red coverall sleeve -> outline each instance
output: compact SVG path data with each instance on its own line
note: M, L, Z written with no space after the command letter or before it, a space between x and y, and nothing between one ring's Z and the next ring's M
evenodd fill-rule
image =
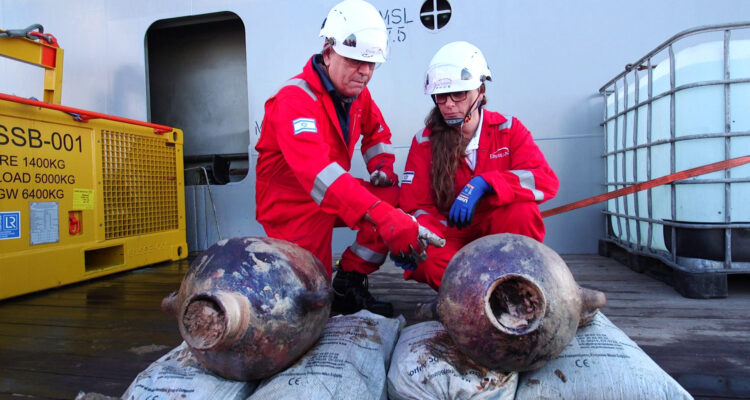
M489 196L490 204L499 206L520 201L534 201L541 203L554 197L557 193L559 186L559 180L548 164L543 154L534 142L530 133L518 119L513 118L509 134L509 144L511 160L511 170L499 171L487 171L480 174L490 185L494 189L495 195Z
M379 199L365 188L330 156L330 148L323 135L334 135L339 133L329 130L329 124L325 115L319 111L319 107L308 95L297 88L283 89L278 96L274 106L266 123L272 124L272 130L276 135L281 152L303 188L321 208L324 212L337 215L350 227L355 228L366 212Z
M440 229L437 233L444 236L445 228L445 217L440 213L432 195L432 184L430 178L431 155L429 146L424 146L418 143L416 136L412 141L406 163L404 175L401 184L399 206L406 212L415 216L419 220L427 218L430 222L419 224L426 225L431 229ZM424 133L420 132L416 135L420 136Z
M391 131L385 122L381 112L367 91L368 98L363 108L362 133L362 138L361 151L367 167L368 172L371 173L377 169L393 171L393 166L395 158L391 142Z

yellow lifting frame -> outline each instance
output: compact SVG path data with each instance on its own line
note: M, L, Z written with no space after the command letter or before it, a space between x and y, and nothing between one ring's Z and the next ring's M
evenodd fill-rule
M35 41L24 37L0 37L0 55L36 66L41 67L45 69L44 82L44 94L43 101L48 103L61 104L62 77L63 69L63 49L46 43L42 40ZM0 33L6 32L0 29Z

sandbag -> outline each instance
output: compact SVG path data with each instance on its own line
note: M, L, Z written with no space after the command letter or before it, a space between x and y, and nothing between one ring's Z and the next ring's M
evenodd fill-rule
M201 366L184 341L181 344L154 362L137 376L122 396L122 400L155 399L172 399L176 400L195 399L245 399L253 392L258 382L249 382L228 380L218 376Z
M490 370L475 363L458 350L450 336L441 323L437 321L427 321L407 327L403 330L394 350L388 376L388 394L392 400L412 399L417 400L434 399L513 400L518 380L518 372L504 373Z
M579 328L573 340L556 359L552 360L540 369L521 374L516 396L516 400L559 399L590 399L613 400L647 399L651 400L664 399L692 399L691 395L659 366L622 331L600 312L586 325Z
M315 345L293 365L272 377L262 381L249 400L349 399L368 400L386 400L386 371L399 331L405 322L402 316L397 319L386 318L363 310L354 314L329 318L321 337Z

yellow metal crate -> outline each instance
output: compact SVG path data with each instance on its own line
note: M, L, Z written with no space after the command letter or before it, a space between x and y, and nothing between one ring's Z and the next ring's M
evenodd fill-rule
M164 132L139 121L121 122L93 113L81 115L86 122L76 120L60 106L24 104L0 98L0 299L72 283L167 260L186 258L183 158L183 134L178 128Z

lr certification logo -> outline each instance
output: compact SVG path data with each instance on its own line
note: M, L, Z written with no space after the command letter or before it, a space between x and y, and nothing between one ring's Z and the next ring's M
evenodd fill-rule
M20 226L21 226L20 213L19 211L15 211L11 212L0 212L0 240L9 239L17 239L21 237Z

